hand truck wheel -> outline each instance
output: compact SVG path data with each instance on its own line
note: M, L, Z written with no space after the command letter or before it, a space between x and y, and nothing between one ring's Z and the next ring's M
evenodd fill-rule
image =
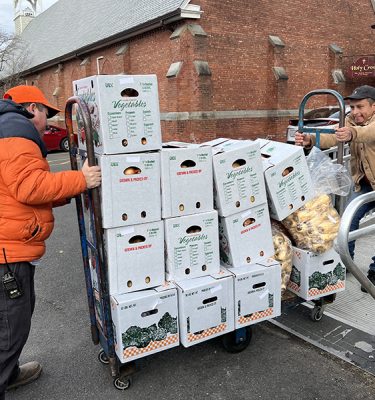
M243 328L240 328L232 332L230 332L222 336L222 342L224 349L230 353L238 353L246 349L250 343L252 338L252 331L251 327L247 327Z
M126 375L122 376L121 374L120 376L114 379L113 384L115 388L122 391L127 389L131 386L132 380L132 379L130 376Z
M315 305L311 312L311 319L315 322L319 322L322 318L324 314L324 308L323 306L319 306Z
M99 362L105 365L109 364L109 360L106 354L103 349L101 349L98 354L98 358Z
M129 388L132 383L132 375L137 372L136 371L136 365L134 361L130 362L122 365L120 369L119 376L114 379L113 383L116 389L121 390L125 390Z

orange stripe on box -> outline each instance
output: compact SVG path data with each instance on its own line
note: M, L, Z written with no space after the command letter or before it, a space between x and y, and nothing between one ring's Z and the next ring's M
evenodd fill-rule
M219 333L226 330L227 326L228 325L223 323L213 328L207 329L202 332L203 333L197 334L189 334L188 337L188 341L191 342L205 338L209 337L217 333Z
M287 287L297 292L301 291L300 290L300 286L295 283L291 281L289 281L287 285Z
M323 290L321 290L314 288L309 290L308 293L309 296L314 296L327 293L344 288L345 288L345 281L341 281L334 285L330 285L326 286Z
M130 347L126 348L123 352L124 356L124 358L126 358L149 352L160 348L168 346L175 343L179 340L177 334L173 335L170 335L165 339L161 341L151 341L149 345L144 348Z
M247 317L242 316L238 319L238 323L242 324L247 323L247 322L256 320L267 317L268 316L272 316L273 312L273 308L272 307L262 311L253 313L251 316Z

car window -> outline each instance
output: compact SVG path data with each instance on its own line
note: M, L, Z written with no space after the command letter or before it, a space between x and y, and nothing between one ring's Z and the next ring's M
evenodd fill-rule
M304 118L310 119L321 118L327 118L331 116L333 114L339 111L339 108L337 107L334 107L330 108L320 108L312 110L306 113L305 114Z
M339 119L339 114L340 112L338 111L334 113L330 116L330 118ZM346 108L345 112L345 116L349 114L350 112L350 108Z

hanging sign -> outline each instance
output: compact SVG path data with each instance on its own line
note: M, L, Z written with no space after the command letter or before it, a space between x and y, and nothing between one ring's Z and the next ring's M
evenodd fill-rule
M364 56L357 59L350 65L348 69L348 73L349 77L353 78L366 77L375 77L375 56Z

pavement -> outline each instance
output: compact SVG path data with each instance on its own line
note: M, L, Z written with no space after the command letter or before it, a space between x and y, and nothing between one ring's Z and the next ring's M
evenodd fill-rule
M47 252L36 272L36 307L30 336L21 358L21 362L36 360L42 363L44 368L41 378L32 384L7 394L6 400L44 400L127 399L132 400L163 399L216 399L317 400L338 399L373 399L375 391L375 376L368 372L331 354L324 349L313 345L269 322L260 323L254 326L252 342L243 352L236 354L227 353L222 346L221 339L217 338L186 349L181 346L143 358L138 363L131 387L124 392L114 389L108 366L99 363L97 356L100 349L91 342L90 325L75 206L74 201L72 204L55 210L56 225L54 232L47 243ZM48 156L52 170L69 169L68 155L63 153L55 153Z

